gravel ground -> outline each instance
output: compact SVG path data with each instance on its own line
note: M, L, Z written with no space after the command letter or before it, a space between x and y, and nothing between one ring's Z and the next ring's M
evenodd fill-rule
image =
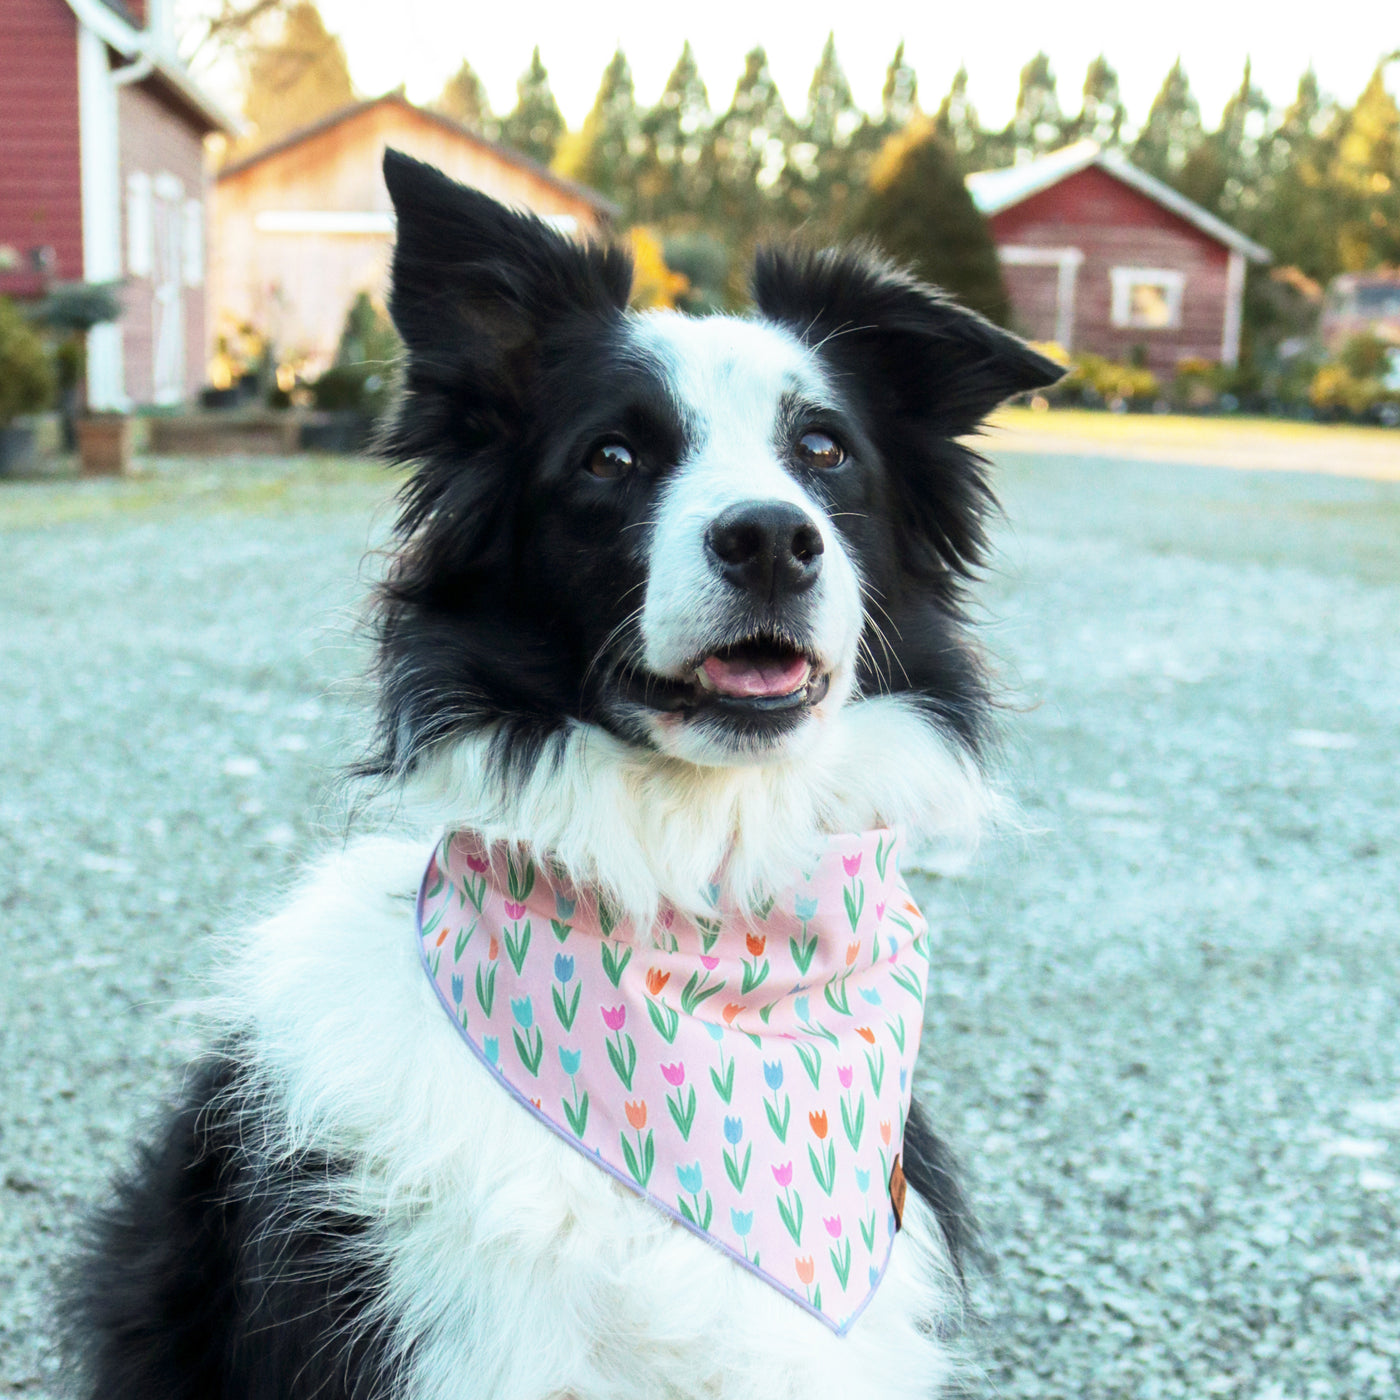
M1400 773L1400 485L1300 476L1000 453L1009 520L987 597L988 637L1010 689L1005 770L1025 831L983 849L970 869L915 881L939 940L923 1062L928 1102L965 1159L995 1268L976 1284L984 1393L990 1398L1296 1400L1394 1396L1400 1388ZM344 830L344 807L329 780L363 724L353 621L365 544L382 534L384 485L368 467L303 462L168 463L148 482L5 484L0 499L0 799L0 1393L53 1394L45 1288L83 1202L91 1199L191 1047L190 1013L216 939L265 905L303 857Z

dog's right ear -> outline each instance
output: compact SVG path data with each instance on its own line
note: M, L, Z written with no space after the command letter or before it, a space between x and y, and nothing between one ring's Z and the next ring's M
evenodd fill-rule
M575 243L535 216L510 210L481 192L453 180L431 166L389 148L382 169L398 220L389 309L407 351L405 386L411 400L447 393L468 413L494 410L493 417L519 398L530 376L534 351L545 328L568 319L615 319L627 305L632 276L631 259L619 248Z

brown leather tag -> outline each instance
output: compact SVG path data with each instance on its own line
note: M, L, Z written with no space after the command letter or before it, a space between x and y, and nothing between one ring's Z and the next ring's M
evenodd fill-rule
M897 1154L895 1158L889 1181L889 1191L891 1204L894 1212L897 1230L901 1229L907 1192L907 1185L900 1158Z

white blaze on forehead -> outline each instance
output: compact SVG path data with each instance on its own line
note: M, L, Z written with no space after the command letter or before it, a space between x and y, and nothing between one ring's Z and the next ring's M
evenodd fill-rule
M785 467L778 435L786 399L823 406L833 400L816 357L792 335L772 325L726 317L694 319L671 313L654 313L633 322L633 349L660 370L686 427L687 452L660 493L655 512L642 630L648 667L661 674L675 674L721 631L734 594L712 568L705 549L705 534L713 520L729 506L752 501L784 501L800 507L820 530L824 546L823 569L813 594L814 639L823 659L836 673L850 672L863 617L859 586L854 568L822 507Z

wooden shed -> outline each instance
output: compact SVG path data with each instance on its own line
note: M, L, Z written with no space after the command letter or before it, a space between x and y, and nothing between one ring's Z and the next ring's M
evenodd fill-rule
M175 56L169 0L4 0L0 14L0 294L37 298L52 281L122 282L122 320L95 329L88 339L88 404L100 410L182 401L199 390L205 371L206 176L203 138L214 131L233 131L235 122L198 89Z
M988 220L1006 278L1016 328L1029 337L1123 361L1138 356L1155 372L1171 373L1180 360L1194 358L1235 366L1239 354L1246 264L1270 262L1270 252L1176 191L1132 165L1123 155L1085 140L1017 166L972 174L967 182L974 201Z
M566 232L583 236L599 232L618 212L602 195L556 175L525 156L476 135L450 119L414 105L397 92L344 109L226 167L217 177L214 206L213 303L221 325L249 325L272 340L281 356L315 370L333 356L348 308L359 291L381 298L393 239L392 207L380 173L384 149L391 145L504 202L536 212Z

